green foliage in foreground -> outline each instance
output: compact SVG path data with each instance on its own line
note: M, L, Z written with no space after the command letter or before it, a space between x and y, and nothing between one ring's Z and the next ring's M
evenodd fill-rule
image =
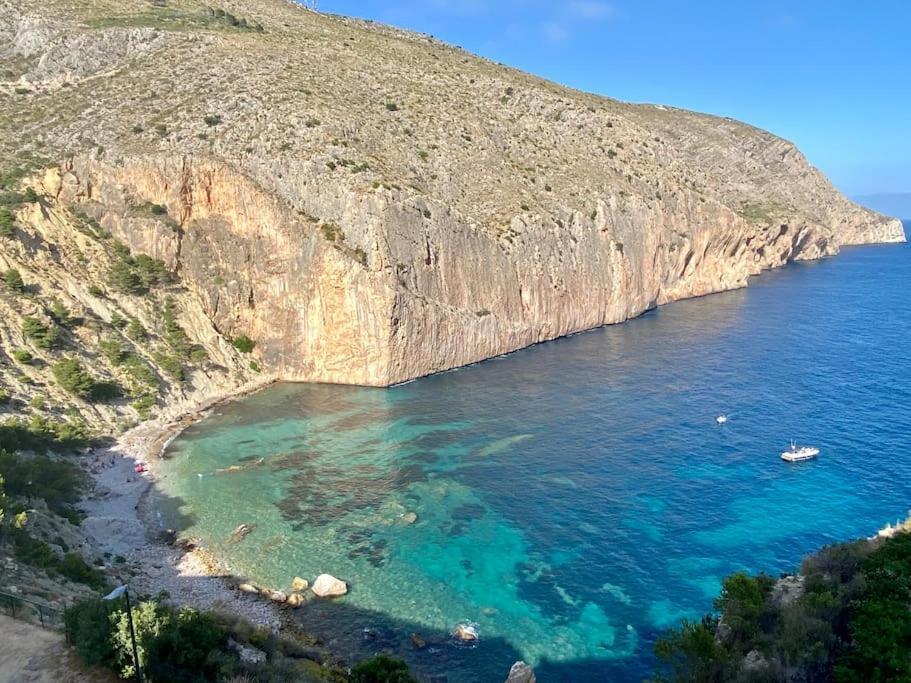
M776 680L835 681L842 683L881 683L911 680L911 533L900 533L890 540L865 540L826 547L805 560L801 569L805 591L793 602L774 598L773 581L766 576L751 577L740 572L725 579L722 592L714 606L723 616L708 615L698 622L685 621L658 641L655 650L671 680L709 682ZM746 656L755 650L765 661L765 668L758 671L747 671L743 665Z
M201 683L211 681L241 680L259 683L283 683L287 681L357 681L361 683L415 683L404 663L382 656L363 662L354 669L350 678L339 669L314 665L312 651L291 640L283 639L236 617L186 608L174 608L153 600L143 600L133 604L133 619L143 678L153 683ZM88 664L110 667L120 676L129 677L135 674L125 601L105 602L98 598L79 602L65 611L64 620L76 651ZM267 661L256 665L242 664L228 645L229 638L264 651Z

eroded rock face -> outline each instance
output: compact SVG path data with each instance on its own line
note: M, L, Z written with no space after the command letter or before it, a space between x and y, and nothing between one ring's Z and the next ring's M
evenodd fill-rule
M750 276L792 260L817 258L837 253L840 244L900 238L900 227L858 207L846 206L836 228L799 217L771 227L753 224L718 202L701 202L685 189L673 204L612 196L600 198L596 216L567 213L563 226L542 217L513 218L515 237L507 243L434 206L429 219L399 192L380 189L365 195L343 191L311 209L334 220L316 223L299 217L244 176L216 162L164 157L133 159L118 167L76 158L49 187L62 200L94 213L104 227L135 250L160 258L176 270L200 300L213 325L227 336L241 332L256 338L258 354L269 370L285 379L385 386L497 355L545 340L633 317L659 304L747 285ZM145 202L163 205L179 224L172 228L130 214L130 207ZM332 238L335 229L346 237Z

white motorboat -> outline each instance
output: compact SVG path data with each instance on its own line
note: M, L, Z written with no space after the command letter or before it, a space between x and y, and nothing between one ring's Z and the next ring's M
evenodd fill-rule
M819 455L820 449L816 447L808 446L798 447L796 443L792 440L790 449L781 453L781 459L790 462L798 462L813 459Z
M726 423L728 420L728 416L723 414L718 416L717 416L715 420L718 425L722 425Z

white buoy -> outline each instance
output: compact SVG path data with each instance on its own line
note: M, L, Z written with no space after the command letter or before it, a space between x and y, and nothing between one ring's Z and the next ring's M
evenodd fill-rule
M715 420L717 424L721 425L725 424L728 420L728 419L727 415L722 414L722 415L717 416Z

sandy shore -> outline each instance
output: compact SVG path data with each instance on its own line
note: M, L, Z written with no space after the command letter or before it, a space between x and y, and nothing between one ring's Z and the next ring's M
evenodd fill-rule
M157 462L168 444L187 427L203 417L215 406L255 391L270 383L266 381L242 387L234 394L212 398L170 421L148 421L123 434L113 446L97 450L86 458L94 483L93 492L79 505L86 515L82 527L101 553L108 553L111 562L123 557L133 573L117 577L129 584L139 594L156 595L165 591L175 603L203 609L217 609L239 615L259 625L277 630L281 627L280 610L273 604L261 598L242 593L231 587L227 579L231 574L214 556L203 548L186 550L169 543L164 536L156 506L155 470ZM140 462L147 463L149 470L138 475L133 468Z

